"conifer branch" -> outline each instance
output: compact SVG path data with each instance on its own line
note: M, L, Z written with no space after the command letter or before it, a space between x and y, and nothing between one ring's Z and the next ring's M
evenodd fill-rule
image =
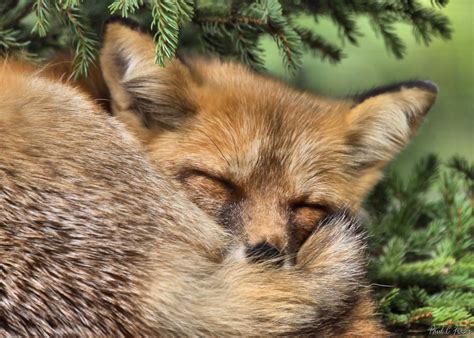
M143 4L143 0L114 0L108 7L109 10L111 14L116 14L120 11L121 16L125 18L126 18L131 14L135 13Z
M308 29L301 27L295 27L295 31L299 34L302 42L307 50L312 52L315 54L319 53L322 59L328 58L331 62L337 62L341 60L345 56L341 49L337 46L331 43L325 39L321 36L317 35Z
M415 0L405 1L313 0L240 0L224 1L162 0L113 0L94 2L75 0L22 0L5 0L0 5L0 28L4 33L0 53L6 53L25 48L39 57L46 56L57 48L73 43L78 54L76 58L76 75L86 73L89 64L94 61L97 47L97 39L104 21L111 15L119 15L126 18L131 16L153 30L156 47L156 62L163 66L175 55L182 29L192 30L195 38L192 44L222 56L238 59L257 69L263 69L263 52L260 47L260 38L266 34L274 38L284 63L292 72L300 67L303 52L308 51L334 62L341 60L344 54L337 44L310 30L298 26L300 15L312 16L315 20L323 16L331 18L338 27L341 42L347 41L357 46L361 33L357 23L360 17L369 17L374 30L383 40L388 50L397 57L403 57L407 48L394 29L396 23L405 22L413 27L413 33L421 43L430 43L433 38L449 39L451 35L450 21L439 10L446 6L448 0L433 0L431 8ZM93 16L95 22L92 28L87 22L87 16ZM35 21L24 20L31 12L35 14ZM37 35L27 34L27 27Z
M36 20L34 25L32 31L37 33L41 37L45 37L48 31L49 27L49 19L48 19L50 11L50 4L48 0L38 0L34 2L33 8L36 16Z
M390 173L375 190L367 205L373 218L369 225L369 232L378 240L370 242L370 278L379 285L389 285L394 288L380 287L378 293L380 300L380 309L386 324L393 330L402 330L409 333L412 329L419 333L429 333L430 327L444 328L452 326L468 328L474 327L474 243L474 212L470 188L473 182L473 167L464 159L456 157L446 163L441 164L433 154L417 163L412 176L405 181ZM384 203L383 207L376 205Z
M163 66L171 59L175 56L176 51L178 44L179 31L178 14L179 9L178 8L177 1L173 0L152 0L150 2L152 17L152 21L151 28L157 32L154 35L156 55L156 61L159 65Z
M94 62L97 52L97 38L90 28L89 24L86 19L82 17L78 8L79 1L70 0L68 1L58 1L55 7L56 11L63 14L60 18L64 25L69 28L75 39L75 44L74 67L72 75L76 78L82 75L87 75L88 66Z
M7 51L13 49L26 47L27 46L29 42L27 41L19 41L18 37L21 33L18 31L12 29L9 29L5 30L0 30L0 49Z

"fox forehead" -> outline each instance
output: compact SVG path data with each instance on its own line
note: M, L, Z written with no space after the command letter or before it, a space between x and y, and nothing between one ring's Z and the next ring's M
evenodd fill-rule
M330 181L328 188L337 186L338 178L344 181L344 152L346 151L341 110L348 109L344 103L322 99L291 90L287 87L283 88L279 84L255 76L252 82L247 80L248 86L243 86L246 79L221 79L213 86L199 88L196 94L198 105L197 112L182 129L170 132L160 140L157 148L164 149L163 139L168 139L170 150L178 144L181 154L187 153L181 160L183 165L198 166L243 185L268 186L277 184L289 194L297 195L324 193L325 182ZM244 90L236 90L235 86L242 86Z

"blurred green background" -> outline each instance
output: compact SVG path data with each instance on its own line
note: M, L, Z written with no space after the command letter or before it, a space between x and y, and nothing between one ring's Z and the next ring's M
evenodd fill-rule
M470 161L474 161L474 1L468 0L451 1L443 11L449 18L452 24L453 36L451 40L445 41L436 38L429 46L418 44L409 27L401 24L397 26L397 32L407 45L406 56L402 59L397 59L386 51L383 41L374 34L368 21L363 18L359 18L360 30L364 36L359 39L359 47L346 43L343 48L347 58L335 65L310 54L305 54L302 69L294 75L289 74L282 65L281 57L272 39L263 40L266 66L270 73L296 86L319 94L333 96L343 96L359 92L381 84L410 79L429 79L438 84L440 91L437 102L429 114L426 122L412 143L399 155L394 165L405 173L419 158L431 152L438 154L444 160L455 154L463 155ZM331 41L339 42L337 29L329 19L322 19L316 24L313 19L303 20L303 24L307 25Z

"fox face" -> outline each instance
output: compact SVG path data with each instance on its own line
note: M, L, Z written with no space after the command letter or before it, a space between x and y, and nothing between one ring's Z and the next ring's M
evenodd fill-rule
M190 199L233 235L239 249L234 253L255 260L279 257L291 261L310 234L317 230L323 219L337 209L348 208L357 213L365 196L380 178L382 168L405 146L421 124L427 112L435 101L437 89L433 83L426 81L412 81L375 89L360 95L343 99L330 99L295 90L276 80L256 74L237 64L198 58L176 59L163 68L154 63L154 45L150 36L119 23L112 23L107 26L101 57L101 66L104 78L110 91L113 111L142 142L152 161L180 184Z

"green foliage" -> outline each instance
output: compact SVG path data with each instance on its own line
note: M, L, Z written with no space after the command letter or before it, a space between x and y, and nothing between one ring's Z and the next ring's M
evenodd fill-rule
M379 34L390 52L401 58L405 52L405 45L395 32L395 24L402 22L412 25L415 36L419 41L428 44L434 38L450 38L451 31L449 20L438 10L447 4L447 0L432 1L432 7L420 4L417 0L406 1L315 0L198 0L111 0L107 1L75 0L5 0L0 5L0 53L5 54L23 49L31 56L46 57L57 50L72 45L76 51L75 66L75 75L86 74L88 66L96 59L99 37L105 21L112 15L133 19L152 30L156 46L156 60L161 66L173 58L179 45L202 52L209 52L239 60L257 69L263 69L263 52L259 45L260 37L267 35L272 36L280 51L284 63L290 71L299 69L303 52L308 51L334 62L340 61L344 56L341 45L334 41L329 41L310 29L300 26L302 17L310 17L317 21L323 16L331 18L339 28L341 42L347 41L356 45L360 36L357 20L362 17L368 17L375 32Z
M436 157L431 155L416 165L410 178L405 181L392 172L378 185L369 199L367 209L373 217L369 225L369 232L372 236L370 242L370 277L376 287L380 303L380 310L386 325L393 330L401 330L405 332L429 333L429 328L474 327L474 236L473 191L474 173L473 166L460 157L456 157L444 164L440 164Z
M129 14L132 14L137 10L143 5L143 1L139 0L123 1L125 0L114 0L108 7L109 10L111 14L116 14L119 12L122 17L127 18Z
M59 19L63 26L67 27L74 37L75 47L74 70L74 74L86 74L87 72L88 65L94 61L95 59L97 47L97 42L95 38L95 34L91 31L90 26L86 18L82 18L79 10L77 6L78 1L74 1L57 1L55 8L56 12L59 13Z
M151 0L152 16L153 18L151 28L156 30L154 37L156 49L156 60L160 65L164 65L166 61L173 57L177 48L179 32L178 17L178 6L176 1L170 0Z

